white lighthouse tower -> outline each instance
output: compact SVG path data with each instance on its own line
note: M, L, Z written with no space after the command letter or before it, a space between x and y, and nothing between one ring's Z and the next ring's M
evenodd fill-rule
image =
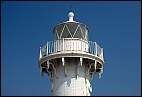
M43 75L44 73L48 74L52 83L51 90L53 96L90 96L91 91L92 93L92 88L91 83L93 76L97 73L100 77L103 71L104 60L103 55L103 48L102 48L95 42L89 41L88 38L88 34L89 30L87 26L86 25L79 22L74 21L73 16L74 18L74 13L70 11L68 15L69 19L69 20L65 22L61 23L54 27L53 31L54 35L54 40L46 43L46 44L41 47L40 48L40 55L38 65L40 69L41 74Z

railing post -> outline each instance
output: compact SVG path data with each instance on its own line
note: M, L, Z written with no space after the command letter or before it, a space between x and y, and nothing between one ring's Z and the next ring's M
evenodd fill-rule
M56 41L58 40L54 40L54 42L55 48L53 49L55 49L54 52L57 52L57 42Z
M59 51L59 41L61 40L57 40L57 51Z
M83 46L82 48L83 45L82 44L82 39L80 40L81 46L81 52L82 50Z
M48 44L48 49L49 47L48 51L49 49L48 54L50 54L50 41Z
M95 41L95 51L96 49L95 54L96 56L97 54L97 43Z
M87 51L89 54L90 50L90 41L88 41L88 51Z
M101 48L101 56L104 62L103 52L103 48Z
M55 52L54 51L53 49L54 47L54 43L55 42L51 41L52 46L51 47L51 53Z
M40 54L39 59L42 58L41 47L40 48Z
M90 46L91 48L90 53L92 53L93 49L92 45L92 41L90 42Z
M71 47L72 43L71 45L72 41L72 38L70 41L69 39L70 45L69 44L70 49L69 49L71 52Z
M48 54L48 43L47 41L46 53L47 56Z
M93 49L93 53L94 55L96 50L95 46L95 42L93 42L93 46L94 50Z
M64 38L61 40L63 40L62 43L63 49L63 53L64 51Z

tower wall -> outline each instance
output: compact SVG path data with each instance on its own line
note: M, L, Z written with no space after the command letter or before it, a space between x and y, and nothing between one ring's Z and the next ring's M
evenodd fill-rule
M52 88L53 96L90 96L90 92L91 88L90 85L91 85L89 81L90 77L90 75L87 75L87 71L85 71L89 69L88 68L86 64L84 62L81 67L80 64L79 58L68 58L64 60L66 61L65 62L64 66L63 66L61 61L58 61L55 67L56 69L56 76L53 70L53 79L52 86L53 84ZM77 69L78 67L78 71ZM77 75L78 73L78 77Z

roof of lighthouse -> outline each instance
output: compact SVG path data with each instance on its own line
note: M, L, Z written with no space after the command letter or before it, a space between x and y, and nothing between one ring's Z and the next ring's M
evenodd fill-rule
M61 23L60 22L57 26L61 25L65 23L77 23L83 25L87 26L86 25L85 24L78 22L74 21L74 13L73 12L69 12L68 14L69 20L65 22ZM56 27L56 25L53 30L54 32L54 30ZM87 28L89 32L89 28L87 27Z

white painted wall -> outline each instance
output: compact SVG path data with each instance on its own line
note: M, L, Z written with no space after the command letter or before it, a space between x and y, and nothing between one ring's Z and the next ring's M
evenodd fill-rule
M53 76L53 96L90 96L90 83L88 79L90 77L85 78L86 76L85 64L83 64L81 68L81 66L79 66L79 73L78 78L76 77L77 73L77 66L81 63L79 63L80 61L75 59L74 57L71 61L71 59L67 60L65 60L65 64L63 67L62 63L56 64L59 66L56 66L57 74L58 78L57 78L54 73ZM65 67L67 71L67 77L65 77Z

